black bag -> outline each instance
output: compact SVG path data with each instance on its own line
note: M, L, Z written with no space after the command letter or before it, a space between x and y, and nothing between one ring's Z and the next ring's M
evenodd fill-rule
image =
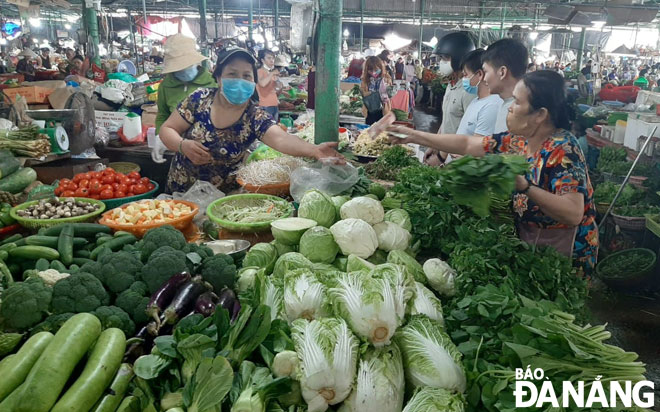
M380 82L383 80L379 80L376 85L375 89L372 93L367 96L363 96L363 103L369 113L374 113L380 111L383 107L381 98L379 90L380 88Z

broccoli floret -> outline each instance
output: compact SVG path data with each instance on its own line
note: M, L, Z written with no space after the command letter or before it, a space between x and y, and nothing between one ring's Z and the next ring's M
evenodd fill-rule
M44 321L38 324L30 330L30 336L37 334L37 333L46 331L55 334L68 319L75 314L69 312L67 313L57 314L48 316Z
M78 272L90 273L91 274L98 278L101 282L104 282L104 279L102 279L102 265L99 261L96 261L92 262L88 262L82 265L79 270Z
M2 292L1 298L0 315L9 328L17 330L24 330L40 322L46 315L51 302L52 290L39 277L32 277L23 282L18 282L11 285Z
M129 289L134 291L141 295L142 296L147 296L148 292L148 290L147 286L144 282L140 281L135 281L129 288Z
M210 283L213 287L217 294L223 287L233 287L236 279L237 269L232 258L230 256L223 254L218 254L203 260L200 273L204 281Z
M122 292L117 298L115 302L115 305L127 312L133 321L138 325L147 324L148 318L145 312L150 299L149 297L145 296L146 290L146 286L144 286L144 293L140 290L141 286L136 288L132 285L130 288ZM139 284L143 282L135 282Z
M185 253L180 250L176 250L169 246L164 246L153 252L146 264L142 267L141 277L142 281L147 285L149 293L153 293L159 289L171 276L188 270Z
M140 273L143 265L141 261L134 255L128 252L119 252L103 256L99 261L101 265L98 277L108 290L116 294L120 293L127 289L137 280L136 278Z
M91 312L101 306L108 305L110 298L101 281L91 274L83 272L79 272L59 281L53 286L52 305L52 312L56 314L70 312L78 313L85 312Z
M92 312L101 322L103 329L114 328L122 329L126 336L133 336L135 329L135 324L124 310L116 306L101 306Z
M203 259L205 259L213 256L214 254L213 250L208 247L209 246L194 244L196 243L190 243L182 250L186 253L196 253Z
M143 262L147 262L152 253L163 246L169 246L177 250L183 250L187 243L183 234L170 225L165 225L148 231L144 236L139 246L141 253L141 259Z

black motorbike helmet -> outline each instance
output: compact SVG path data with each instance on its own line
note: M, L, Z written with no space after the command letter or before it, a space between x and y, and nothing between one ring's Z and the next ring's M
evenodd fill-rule
M442 37L436 46L434 53L437 55L444 55L451 56L451 63L452 69L456 72L461 70L460 65L461 61L466 54L476 49L476 47L469 34L461 31L462 32L456 32L450 33Z

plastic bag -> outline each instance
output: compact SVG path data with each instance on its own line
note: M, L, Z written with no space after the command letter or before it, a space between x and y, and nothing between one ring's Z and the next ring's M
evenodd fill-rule
M194 217L194 222L199 223L206 219L206 209L212 202L220 198L225 197L225 193L219 190L209 182L205 181L197 180L185 193L177 192L172 193L170 199L178 199L190 201L195 203L200 207L200 212Z
M324 161L316 162L307 166L301 167L292 172L290 178L291 184L290 189L293 199L297 202L299 202L307 190L316 189L332 196L339 194L347 190L356 184L359 179L359 170L349 163L342 165L338 165L334 163L333 159L324 159Z

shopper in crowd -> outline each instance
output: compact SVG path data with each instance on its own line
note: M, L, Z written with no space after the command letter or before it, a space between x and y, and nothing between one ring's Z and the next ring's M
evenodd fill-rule
M387 88L392 85L392 80L387 72L385 64L379 57L371 56L365 62L360 89L363 99L363 111L366 117L365 124L371 125L378 121L391 110L391 104Z
M461 67L461 63L467 54L476 49L470 35L466 32L455 32L442 36L437 45L435 51L439 58L439 74L449 80L442 102L442 122L438 133L445 134L455 134L467 108L478 95L468 93L464 87L462 81L463 75ZM425 152L424 159L426 163L437 166L443 164L447 157L447 153L440 153L432 148Z
M23 74L26 81L34 81L35 77L35 73L36 61L38 56L30 48L25 48L17 57L21 58L18 62L16 66L16 70L18 74Z
M387 73L390 79L394 79L394 72L391 66L393 57L393 53L385 48L378 56L380 58L384 65Z
M281 84L279 80L280 73L275 67L275 53L267 49L261 49L258 54L261 65L258 71L258 82L256 87L259 97L259 105L277 121L279 117L279 110L278 108L279 102L277 94L281 89Z
M404 69L405 67L402 56L397 59L397 61L395 64L395 79L398 80L403 80L404 74Z
M506 120L509 107L514 103L513 92L516 85L525 74L528 61L528 54L526 46L517 40L507 38L499 40L490 45L482 57L482 62L484 73L484 79L490 90L491 94L498 94L503 101L503 103L498 113L497 120L493 133L497 134L507 131L507 127Z
M527 73L537 71L537 67L536 63L532 62L527 67Z
M409 83L414 84L416 80L416 68L411 58L409 58L406 63L405 67L404 68L404 80Z
M208 181L227 194L237 188L234 174L249 154L248 149L257 139L278 151L288 155L320 159L342 157L335 149L338 143L326 143L316 146L283 131L266 111L257 104L256 84L258 78L255 58L244 49L231 47L220 51L213 75L217 80L218 88L201 88L186 98L170 116L161 128L160 137L166 147L176 153L171 165L168 177L168 191L186 192L198 179Z
M156 117L156 134L160 131L162 125L176 111L178 104L190 94L199 88L216 86L215 80L209 71L200 64L208 58L197 52L195 40L181 34L176 34L167 38L164 48L164 67L162 73L166 75L159 87L157 104L158 108L158 113Z
M67 48L65 52L65 54L67 61L71 62L75 56L76 55L75 51L71 48Z
M596 213L593 201L593 190L588 174L584 155L575 137L570 132L565 86L563 78L554 71L538 71L524 75L513 90L514 102L509 108L507 119L508 132L485 137L451 134L439 135L417 131L399 126L389 127L390 132L405 134L406 138L391 138L396 143L415 143L447 152L477 156L492 154L514 154L526 156L530 164L530 170L527 174L516 178L516 192L513 196L513 209L519 235L525 241L534 245L554 247L557 251L574 259L574 264L589 276L595 267L598 251L598 229L595 221Z
M351 78L361 78L362 76L362 72L364 64L364 59L360 58L353 58L349 64L347 76Z
M52 67L52 65L50 57L50 49L45 47L41 49L41 66L45 69L50 70Z
M424 67L419 59L416 59L414 65L415 63L415 75L420 82L423 76Z

